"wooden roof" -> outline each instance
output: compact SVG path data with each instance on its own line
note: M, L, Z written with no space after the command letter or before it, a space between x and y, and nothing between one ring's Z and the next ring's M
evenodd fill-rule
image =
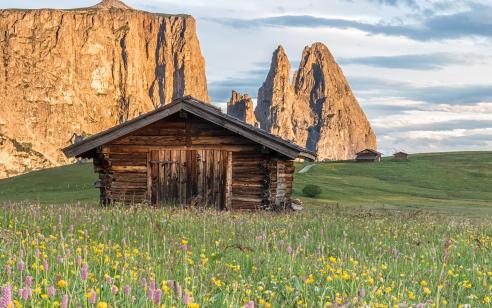
M408 155L408 153L401 151L397 152L392 155Z
M209 104L204 103L190 96L186 96L175 100L171 103L158 108L153 111L143 114L131 120L108 129L92 136L78 143L73 144L63 149L63 153L68 157L80 156L101 146L131 133L139 129L163 119L182 110L204 119L262 145L269 149L284 155L291 159L299 158L306 158L312 160L316 159L316 154L293 143L271 134L261 129L248 124L224 113L219 109Z
M381 155L383 154L375 150L371 149L365 149L361 151L355 154L358 155L367 154L371 153L375 155Z

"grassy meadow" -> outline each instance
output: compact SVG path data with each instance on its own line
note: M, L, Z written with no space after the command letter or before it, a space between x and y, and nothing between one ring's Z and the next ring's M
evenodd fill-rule
M0 307L6 303L20 307L336 307L362 306L381 307L490 307L492 294L492 173L492 152L414 155L409 162L396 162L386 158L381 164L331 163L318 164L305 174L295 174L295 194L304 200L305 211L298 213L274 213L220 212L198 209L151 208L137 205L102 208L96 205L98 191L92 188L95 177L89 164L50 169L0 181ZM305 183L319 184L324 192L313 200L299 195Z

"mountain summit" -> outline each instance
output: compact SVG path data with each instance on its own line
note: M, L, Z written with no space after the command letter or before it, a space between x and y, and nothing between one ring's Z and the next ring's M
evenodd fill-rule
M292 141L317 153L320 160L339 160L352 159L357 151L367 148L376 149L376 137L365 115L354 96L342 71L326 46L320 42L304 48L299 68L294 74L292 82L290 80L290 63L281 45L273 53L270 70L262 86L258 92L258 99L255 114L262 128L270 132Z
M124 10L133 9L127 5L123 2L118 0L104 0L102 1L93 7L99 9L122 9Z

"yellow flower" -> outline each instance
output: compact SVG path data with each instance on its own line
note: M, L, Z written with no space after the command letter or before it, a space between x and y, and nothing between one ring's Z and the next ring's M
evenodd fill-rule
M337 259L335 257L331 256L330 255L329 260L330 262L335 263L337 262Z
M408 298L411 300L415 300L416 297L415 296L413 292L412 291L408 291Z
M107 308L108 306L109 305L105 302L100 302L97 304L97 308Z
M427 286L428 285L427 281L423 280L420 282L421 287L422 286Z
M189 303L188 306L190 308L198 308L201 306L199 304L195 303Z
M68 284L67 281L66 281L62 279L60 279L57 284L59 288L63 288L67 287Z
M491 297L487 295L487 296L484 297L483 302L483 303L487 304L491 303Z
M186 239L182 239L181 242L182 245L187 245L188 241Z
M431 294L431 290L427 287L424 287L423 292L423 293L427 295Z
M314 281L313 275L311 273L305 281L306 284L312 284Z

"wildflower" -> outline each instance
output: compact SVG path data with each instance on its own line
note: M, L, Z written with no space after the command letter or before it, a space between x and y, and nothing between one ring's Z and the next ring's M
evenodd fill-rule
M293 250L291 246L289 245L287 248L287 250L288 254L292 254Z
M43 269L46 271L50 270L49 269L49 265L47 260L45 258L43 261Z
M123 289L124 294L127 296L129 296L131 292L131 287L129 285L125 285Z
M154 298L153 298L155 306L156 305L158 305L160 303L161 299L162 291L159 289L157 289L154 294Z
M89 264L85 263L82 265L81 274L81 280L85 281L87 280L88 272L88 265Z
M10 285L6 285L2 290L2 296L0 300L0 307L10 307L8 306L12 304L12 289Z
M198 308L201 306L199 304L195 303L189 303L188 306L190 308Z
M56 292L55 288L53 287L55 286L50 286L47 291L47 295L51 298L55 296Z
M19 260L17 264L17 268L19 272L22 272L24 269L24 262L21 260Z
M365 295L366 293L364 288L360 288L362 289L359 289L358 293L359 297L365 297Z
M99 308L107 308L108 306L109 305L105 302L99 302L96 307Z
M306 278L305 283L308 284L312 284L314 281L313 275L311 274Z
M408 291L408 298L411 300L415 300L415 296L413 292L412 291Z
M337 259L335 257L331 256L330 255L329 260L331 263L336 263L337 261Z
M426 280L422 280L420 283L421 286L427 286L428 284Z
M142 278L141 280L142 286L145 290L147 287L147 282L146 278Z
M60 304L60 308L67 308L68 306L68 295L66 294L65 293L62 297L62 299Z
M31 287L33 282L33 277L31 276L26 276L24 281L24 285L27 287Z
M179 283L177 281L176 283L176 291L178 298L181 298L182 296L182 289Z
M486 295L483 300L483 303L487 304L491 303L491 297L487 295Z
M32 292L31 288L29 287L25 287L19 290L20 296L25 301L31 296Z
M62 279L60 279L57 284L59 288L63 288L67 287L68 284L67 281L66 281Z
M92 288L89 293L87 295L88 299L90 304L95 304L97 300L97 295L96 293Z
M423 292L423 293L427 295L431 294L431 290L427 287L424 287Z
M112 285L111 289L111 293L114 295L116 295L118 292L119 291L117 286L116 285Z
M245 308L254 308L255 306L254 302L253 301L249 301L244 307Z
M188 290L185 290L183 298L183 303L186 305L191 304L193 300L189 294Z

